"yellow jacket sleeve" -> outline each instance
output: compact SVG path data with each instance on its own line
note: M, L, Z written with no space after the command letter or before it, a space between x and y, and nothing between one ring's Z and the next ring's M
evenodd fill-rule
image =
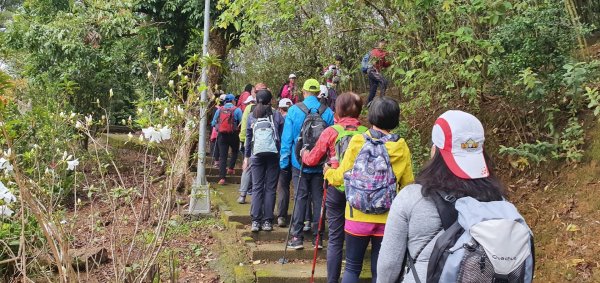
M337 187L343 185L344 181L344 177L343 176L345 172L352 169L354 165L357 156L365 141L363 135L356 135L352 137L344 155L344 158L337 169L330 169L325 172L324 177L329 183L329 185Z
M246 138L247 124L248 118L251 111L252 106L250 105L247 107L246 107L244 111L242 116L241 127L239 136L240 140L241 143L245 142Z
M410 151L407 145L404 150L404 156L406 156L407 164L403 171L399 180L400 188L402 188L409 184L413 183L414 181L414 176L412 166L412 159Z

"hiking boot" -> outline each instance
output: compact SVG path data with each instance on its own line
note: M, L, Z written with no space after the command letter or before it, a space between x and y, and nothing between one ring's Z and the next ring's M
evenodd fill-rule
M238 203L241 204L245 204L246 202L246 196L240 195L237 200Z
M235 174L235 170L233 169L227 169L227 175L234 175Z
M218 183L220 185L225 185L226 182L225 179L220 179Z
M300 250L304 248L303 245L303 240L297 237L294 237L288 241L287 246L288 248L296 250Z
M261 229L264 231L272 231L273 229L271 221L266 221L264 222L263 223Z
M257 221L252 221L251 228L251 232L259 232L260 230L260 223Z
M287 226L287 222L285 217L278 217L277 221L278 227L285 227Z
M303 231L306 232L311 231L311 222L309 221L305 221L304 224Z
M319 241L317 249L323 249L323 242L322 237ZM312 241L312 245L314 249L315 246L316 239L315 237Z

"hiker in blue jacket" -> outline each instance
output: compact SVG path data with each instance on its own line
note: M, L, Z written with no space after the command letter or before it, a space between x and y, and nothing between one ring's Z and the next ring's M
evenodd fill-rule
M312 217L313 234L316 235L317 231L317 225L319 220L321 207L321 201L323 194L323 171L321 166L313 167L303 167L297 158L295 152L296 143L301 133L302 126L307 115L303 112L298 103L290 108L285 119L281 143L280 164L281 170L292 170L292 177L295 188L296 207L293 216L291 224L291 233L292 237L287 246L292 249L303 249L303 236L302 231L304 224L305 211L308 206L308 195L310 190L312 196L313 218ZM316 97L320 89L320 85L318 81L314 79L308 79L303 86L303 94L305 99L302 103L312 112L317 112L321 105L319 101ZM328 108L321 115L322 119L329 125L333 125L334 121L334 115L332 110ZM299 173L302 167L302 175Z
M238 156L240 139L239 138L239 129L242 118L242 111L233 104L235 97L233 94L227 94L225 98L225 105L221 108L217 110L211 123L211 127L216 127L218 133L217 140L217 144L219 147L220 159L220 178L219 185L225 185L225 175L228 174L233 175L236 161ZM227 156L231 147L232 155L228 165L227 163Z

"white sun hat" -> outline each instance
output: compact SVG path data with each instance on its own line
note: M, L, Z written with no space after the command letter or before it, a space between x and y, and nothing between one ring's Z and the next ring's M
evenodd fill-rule
M291 73L288 78L290 79L295 78L296 78L296 75L293 73Z
M242 103L245 104L249 104L253 102L256 102L256 99L251 95L249 96L248 96L246 100Z
M479 120L474 116L466 112L454 110L450 110L441 115L436 121L432 131L432 142L439 150L446 164L455 176L464 179L474 179L489 177L489 171L483 153L483 148L485 139L483 126Z
M281 108L288 108L292 106L293 104L292 100L291 100L288 98L282 98L279 102L278 107Z

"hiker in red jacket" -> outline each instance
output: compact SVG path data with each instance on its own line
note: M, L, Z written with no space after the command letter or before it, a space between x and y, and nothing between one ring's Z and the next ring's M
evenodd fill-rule
M250 84L247 84L245 87L244 92L241 93L238 99L237 104L236 106L241 109L242 113L244 111L247 105L245 103L249 96L251 96L252 91L254 87Z
M363 133L368 129L361 125L358 119L362 109L363 103L361 99L357 94L351 92L347 92L340 95L337 99L335 115L335 125L325 129L312 150L304 152L302 156L302 162L307 166L317 166L323 158L327 158L327 163L331 164L331 168L338 168L342 155L335 151L339 148L342 153L345 152L344 144L343 140L348 142L353 135ZM345 213L346 201L344 192L337 188L328 186L326 196L325 211L328 227L328 237L327 256L326 260L327 266L327 282L339 282L343 256Z
M384 96L387 88L388 82L381 72L384 69L390 66L392 64L385 59L388 54L385 50L386 40L381 40L377 43L377 47L372 50L371 53L370 60L372 63L367 72L370 88L367 105L370 105L375 96L377 92L378 87L381 86L380 95Z

